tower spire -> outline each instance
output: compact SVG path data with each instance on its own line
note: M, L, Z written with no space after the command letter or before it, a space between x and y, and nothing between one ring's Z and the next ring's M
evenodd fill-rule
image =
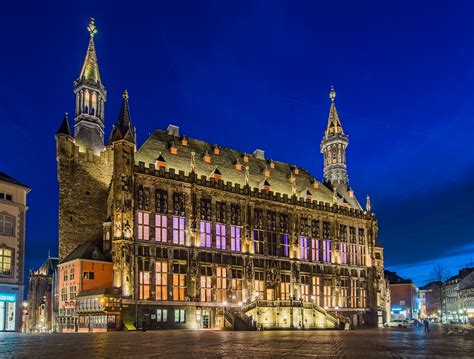
M346 148L348 144L348 138L344 133L338 113L335 105L336 91L332 85L329 94L329 98L331 102L330 107L327 126L321 144L321 152L324 157L324 180L335 188L340 184L347 185L348 181L346 163Z
M106 99L106 91L101 81L98 65L94 42L94 37L97 33L97 29L95 25L95 21L92 17L87 27L90 36L87 50L83 65L79 76L74 83L74 92L76 96L76 106L74 126L75 132L75 139L80 148L93 150L94 154L99 154L104 147L104 110Z
M120 113L117 122L114 126L111 134L109 142L114 142L120 140L125 140L130 142L135 143L135 131L132 126L130 113L129 102L129 95L127 90L124 90L122 94L122 103Z

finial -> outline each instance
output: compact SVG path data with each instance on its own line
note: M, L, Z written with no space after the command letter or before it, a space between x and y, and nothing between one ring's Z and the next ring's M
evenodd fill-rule
M68 112L65 112L65 118L68 118Z
M129 92L125 89L122 94L123 99L128 100L129 96L128 93Z
M366 211L369 212L371 211L371 204L370 197L367 193L366 204Z
M334 87L335 86L331 85L331 89L329 95L330 100L331 98L331 102L334 102L336 95L336 91L335 93Z
M89 31L91 37L92 39L97 32L97 29L95 25L95 19L91 17L89 23L87 27L88 32Z

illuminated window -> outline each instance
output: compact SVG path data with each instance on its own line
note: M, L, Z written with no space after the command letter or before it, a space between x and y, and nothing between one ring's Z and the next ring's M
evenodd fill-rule
M226 248L226 226L223 224L216 224L216 248L225 250Z
M175 323L185 323L186 321L186 310L182 309L175 309Z
M224 267L216 267L216 276L217 284L216 282L217 296L217 302L222 302L227 301L227 269Z
M85 90L84 99L84 113L88 114L89 112L89 104L90 98L89 91L87 90Z
M12 270L11 266L12 262L12 255L13 251L11 249L1 248L0 249L0 275L6 276L10 276L12 274Z
M156 300L168 300L168 263L165 261L157 261L155 264L155 269L156 291Z
M290 298L290 275L288 274L281 274L280 291L280 299L283 300L289 300Z
M13 236L14 234L14 217L10 215L6 214L0 214L0 235Z
M265 273L257 271L255 272L254 289L254 294L256 298L261 300L265 299L264 296L265 287L264 274Z
M302 275L301 278L301 299L306 302L309 302L310 296L310 277L305 275Z
M185 218L183 217L173 216L173 243L176 244L184 245L185 243Z
M319 249L320 251L319 244L319 240L314 238L312 238L311 241L311 257L312 261L319 261Z
M211 231L211 222L209 221L205 221L201 220L200 223L200 243L201 247L211 248L212 246Z
M232 275L231 284L232 296L233 302L241 302L243 297L242 296L242 271L238 269L232 269L231 273Z
M330 279L325 279L324 282L323 294L324 304L325 307L332 307L332 283Z
M352 278L351 280L350 295L350 305L352 308L356 308L358 307L357 294L357 279Z
M342 279L341 281L339 295L339 307L342 308L347 308L348 304L348 280L346 279Z
M139 274L139 299L145 300L150 299L150 272L148 271L140 271Z
M321 278L317 276L313 276L312 279L312 284L313 288L312 292L314 297L314 300L317 305L320 305L321 286Z
M283 234L281 235L280 252L280 256L283 257L289 257L289 238L288 234Z
M323 240L323 262L327 263L331 262L331 242L328 240Z
M308 260L308 254L309 250L308 241L308 237L301 236L299 237L300 253L300 259L303 260Z
M157 322L167 322L168 320L168 310L166 309L157 309Z
M201 267L200 285L201 289L200 294L200 300L204 302L212 302L212 268L210 267Z
M149 213L140 211L137 212L138 233L138 240L149 240Z
M231 250L237 252L241 252L241 228L236 226L232 226L230 227L231 231Z
M73 268L70 269L69 280L74 280L75 276L75 269Z
M173 264L173 300L176 301L185 301L186 279L186 264Z
M341 264L347 264L348 256L348 244L346 243L341 243L340 246L340 252Z
M95 115L96 110L97 106L97 96L95 92L92 92L92 100L91 111L91 115Z
M155 240L159 242L167 242L167 217L166 215L156 214L155 217Z

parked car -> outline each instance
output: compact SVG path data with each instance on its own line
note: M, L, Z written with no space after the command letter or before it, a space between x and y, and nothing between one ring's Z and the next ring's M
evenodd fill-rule
M390 327L407 328L408 326L408 321L402 320L392 320L390 321L385 323L384 326L385 327Z

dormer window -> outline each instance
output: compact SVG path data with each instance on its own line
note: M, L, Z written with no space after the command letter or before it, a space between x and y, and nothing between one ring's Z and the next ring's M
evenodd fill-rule
M313 183L313 188L315 188L315 189L319 188L319 182L315 179Z
M300 172L299 168L295 167L294 166L293 173L296 175L298 175Z
M184 146L188 146L188 140L184 135L183 138L181 140L181 145Z
M218 146L216 144L213 149L213 153L214 155L218 155L220 154L220 150Z
M249 157L245 152L243 156L243 161L247 163L249 162Z
M206 151L203 157L204 162L209 163L211 163L211 158L208 152Z
M173 142L170 147L170 153L174 155L177 155L177 148L174 143L175 142Z
M237 159L237 162L235 164L235 168L237 171L241 171L242 169L242 165Z
M260 187L260 189L265 192L269 192L270 190L270 184L267 179L265 179L261 182Z
M353 198L354 196L354 192L351 190L348 191L349 197Z
M166 167L166 161L160 152L159 156L157 158L155 163L155 167L158 169L162 167Z
M270 167L270 169L275 169L275 164L273 160L271 160L269 165Z
M266 178L270 177L270 172L268 168L266 166L263 172L263 173Z
M221 180L222 175L218 168L216 166L215 168L211 173L210 177L214 179L217 183L218 182Z

